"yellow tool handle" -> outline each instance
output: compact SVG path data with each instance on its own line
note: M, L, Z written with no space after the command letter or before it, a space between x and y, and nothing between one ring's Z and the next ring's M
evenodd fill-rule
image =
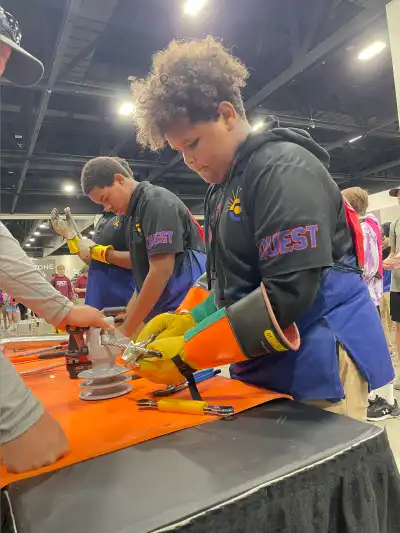
M158 410L162 412L173 413L189 414L193 414L204 415L204 409L208 407L208 403L204 401L189 400L169 399L158 400Z

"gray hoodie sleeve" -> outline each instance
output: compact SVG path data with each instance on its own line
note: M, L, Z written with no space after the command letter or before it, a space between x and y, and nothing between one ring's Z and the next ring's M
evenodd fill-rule
M0 284L1 288L54 325L58 325L72 308L73 304L50 285L35 268L30 260L16 241L2 223L0 223ZM39 401L25 385L13 366L0 349L0 442L7 442L18 437L36 423L45 410Z
M12 440L18 437L26 431L38 421L44 412L44 408L39 401L26 386L18 374L13 366L0 349L0 443L4 443Z
M51 284L46 281L40 273L33 265L32 261L21 248L19 244L0 221L0 287L7 293L36 313L37 315L46 319L46 321L56 326L62 321L74 305L69 299L61 295Z

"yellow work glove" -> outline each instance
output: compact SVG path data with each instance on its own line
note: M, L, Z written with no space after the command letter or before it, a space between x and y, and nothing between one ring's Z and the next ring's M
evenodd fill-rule
M177 313L164 313L152 319L144 328L136 341L148 341L155 333L157 340L160 339L183 335L190 329L194 327L207 317L213 314L216 310L213 293L208 298L188 312L184 311Z
M65 220L61 218L61 217L57 209L53 209L50 216L51 225L55 232L64 238L67 242L71 254L78 254L79 250L78 244L79 242L79 238L70 212L70 208L65 208Z
M142 358L137 361L138 366L134 368L136 373L154 383L170 385L177 385L186 381L186 377L182 375L175 364L171 359L177 355L181 356L190 367L190 361L186 361L184 350L185 341L183 336L177 336L175 337L169 337L154 341L147 346L147 349L156 351L162 353L162 357L154 357L150 356L146 358Z
M86 262L91 258L99 262L108 263L106 256L108 250L113 250L114 248L110 245L105 246L101 245L96 245L94 241L90 239L86 238L82 238L78 244L79 251L79 255L82 260Z
M184 335L185 332L195 326L196 322L192 315L186 312L181 313L163 313L157 316L148 322L143 329L137 339L137 342L147 341L154 335L156 335L156 340Z

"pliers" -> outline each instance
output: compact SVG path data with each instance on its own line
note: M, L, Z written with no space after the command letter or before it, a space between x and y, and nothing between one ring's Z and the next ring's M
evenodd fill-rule
M154 397L160 397L169 396L185 389L189 386L187 381L180 385L170 385L164 389L160 389L153 392L152 395ZM212 378L213 377L221 373L221 370L219 369L214 370L213 368L210 368L194 373L193 376L196 384Z

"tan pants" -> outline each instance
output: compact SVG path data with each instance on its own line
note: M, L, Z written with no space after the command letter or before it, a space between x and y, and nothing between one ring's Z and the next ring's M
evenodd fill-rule
M340 379L344 389L345 398L339 402L333 403L326 400L311 400L304 403L338 414L345 415L360 420L366 420L368 401L368 384L360 374L357 367L351 358L343 348L339 348L339 371Z
M392 352L394 348L394 344L393 340L395 325L391 319L390 312L390 292L385 292L380 301L380 308L382 324L384 329L386 340L390 351Z

